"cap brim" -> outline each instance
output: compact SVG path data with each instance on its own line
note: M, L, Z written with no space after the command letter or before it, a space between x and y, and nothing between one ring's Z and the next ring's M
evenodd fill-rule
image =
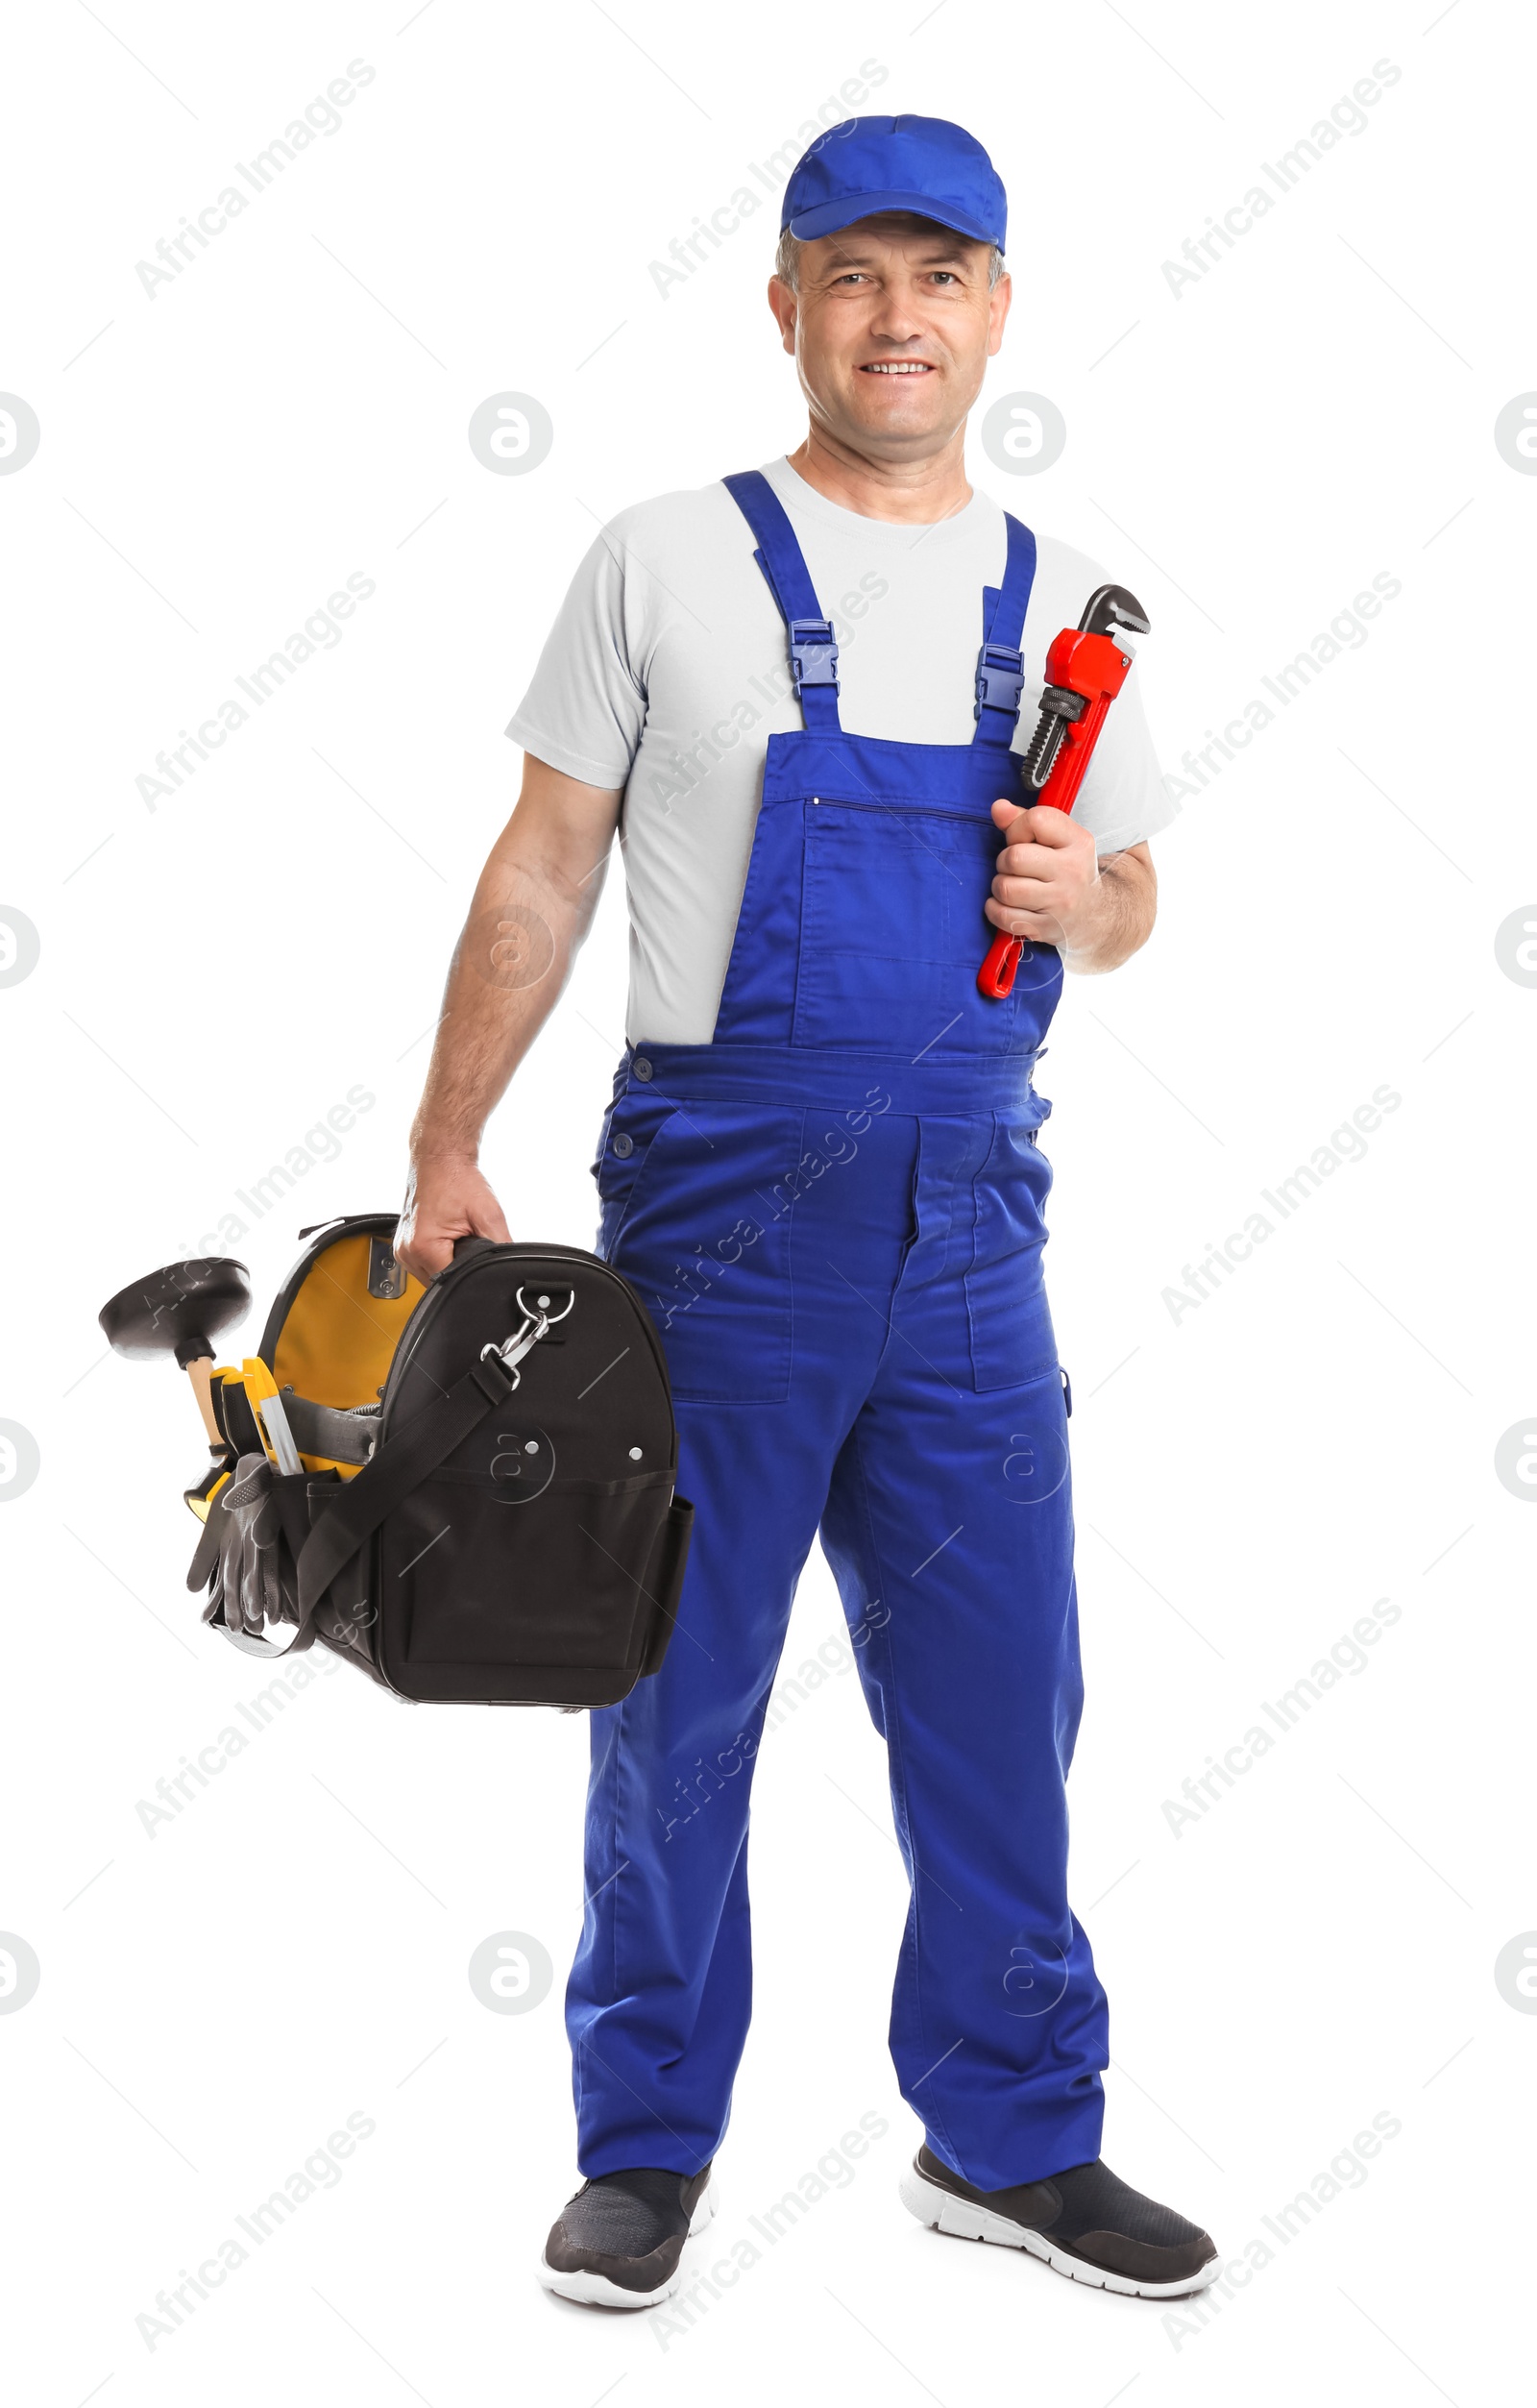
M990 230L958 207L937 201L927 195L909 192L866 193L827 202L792 219L787 229L797 240L810 241L837 233L876 214L898 211L917 215L978 241L991 243L995 239Z

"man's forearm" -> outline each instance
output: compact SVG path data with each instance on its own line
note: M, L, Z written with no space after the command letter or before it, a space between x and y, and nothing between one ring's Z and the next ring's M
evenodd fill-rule
M1151 933L1157 911L1157 875L1144 848L1104 859L1091 893L1091 907L1072 927L1061 948L1064 969L1077 972L1105 972L1118 967L1144 945Z
M428 1071L410 1137L412 1160L428 1155L476 1157L484 1126L564 987L587 917L540 871L516 859L494 856L483 874L451 965Z
M411 1160L476 1158L484 1126L562 991L598 902L612 834L613 799L575 785L530 759L521 803L486 862L451 965L432 1056L411 1136ZM573 793L592 802L584 813L571 811Z

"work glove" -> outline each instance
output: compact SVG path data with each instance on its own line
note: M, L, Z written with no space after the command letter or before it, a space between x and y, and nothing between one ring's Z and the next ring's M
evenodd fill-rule
M281 1526L273 1490L273 1470L265 1455L252 1454L238 1458L233 1477L211 1508L222 1516L218 1589L226 1628L260 1634L265 1624L297 1620L297 1596L285 1596L285 1587L293 1587L292 1573L285 1584L280 1545Z

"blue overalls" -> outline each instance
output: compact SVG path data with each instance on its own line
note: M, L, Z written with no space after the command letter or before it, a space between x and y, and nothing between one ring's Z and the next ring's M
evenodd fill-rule
M889 2036L901 2088L939 2158L980 2189L1007 2188L1096 2157L1108 2018L1086 1939L1067 1904L1065 1785L1082 1703L1064 1392L1040 1271L1050 1171L1034 1134L1048 1113L1030 1077L1063 975L1056 950L1028 945L1009 999L984 1000L974 980L994 931L983 913L1002 841L988 811L995 797L1025 799L1012 751L1035 538L1011 517L1003 586L986 590L973 744L926 747L844 734L838 722L836 647L789 521L765 478L727 478L786 625L804 731L772 735L740 915L712 1044L635 1044L622 1058L595 1167L603 1208L598 1249L636 1286L657 1324L670 1364L680 1439L678 1486L697 1511L679 1620L661 1672L592 1720L585 1922L566 2002L584 2175L652 2165L692 2175L718 2150L750 2016L746 1843L753 1765L799 1573L818 1530L837 1580L868 1709L887 1743L896 1830L912 1888ZM842 1849L843 1806L829 1797L822 1829ZM835 1974L817 2020L838 2015Z

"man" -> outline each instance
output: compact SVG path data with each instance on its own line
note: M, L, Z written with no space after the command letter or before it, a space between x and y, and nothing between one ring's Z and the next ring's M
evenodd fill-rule
M955 125L915 116L852 119L815 143L790 179L770 305L810 406L808 437L788 460L622 513L583 561L510 733L526 751L521 801L486 864L454 964L420 1114L399 1255L426 1280L462 1234L508 1235L476 1158L482 1126L563 987L619 825L632 919L628 1037L598 1147L599 1251L638 1287L663 1336L680 1431L679 1486L698 1513L679 1621L661 1673L592 1720L585 1924L567 1999L585 2184L553 2225L539 2273L566 2297L635 2308L677 2288L684 2239L711 2214L710 2178L750 2012L746 1831L752 1765L799 1572L817 1531L839 1585L871 1715L888 1742L896 1825L913 1888L890 2035L901 2088L926 2128L902 2199L930 2226L1026 2249L1071 2276L1121 2292L1172 2297L1213 2280L1219 2264L1206 2232L1120 2181L1099 2160L1106 2002L1065 1892L1065 1777L1081 1707L1063 1386L1039 1272L1049 1171L1035 1136L1048 1110L1030 1079L1064 970L1110 971L1146 941L1156 909L1148 837L1170 819L1134 683L1112 711L1074 817L1022 804L1018 757L1034 725L1046 645L1104 579L1093 563L1020 527L965 482L964 428L1010 308L1003 189L982 147ZM985 999L975 973L997 929L1027 940L1012 995Z

